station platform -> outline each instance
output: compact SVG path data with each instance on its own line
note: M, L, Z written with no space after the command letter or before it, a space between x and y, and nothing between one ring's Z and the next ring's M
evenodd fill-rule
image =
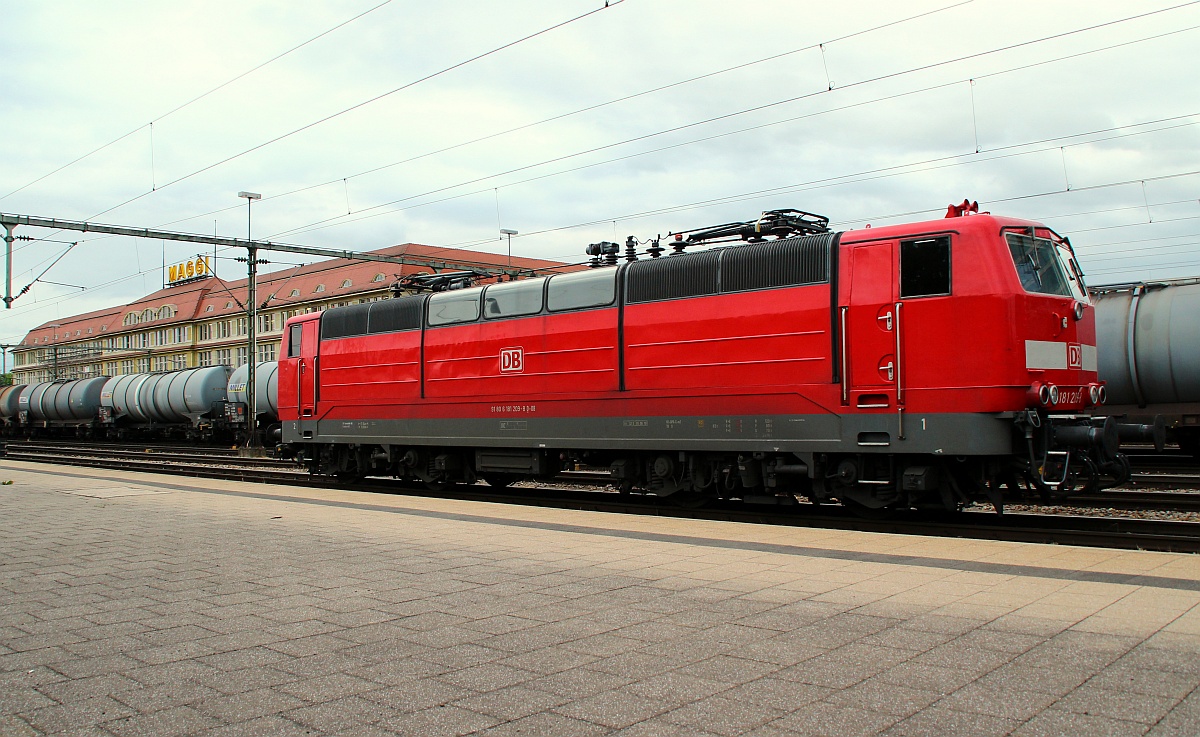
M269 486L0 461L0 734L145 735L756 735L1198 735L1200 721L1200 556L936 538L611 514L334 490Z

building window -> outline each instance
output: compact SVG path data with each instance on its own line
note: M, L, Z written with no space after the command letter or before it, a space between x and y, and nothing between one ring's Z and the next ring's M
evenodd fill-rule
M341 284L341 288L347 288L352 286L352 281L349 279L344 279Z
M203 351L198 353L198 365L201 367L208 367L212 365L212 351Z
M213 305L209 305L205 307L205 312L212 312L214 311L214 307Z
M227 301L224 307L224 309L230 309L234 307L234 302L232 301Z
M150 370L150 357L143 357L138 359L137 363L138 365L138 371L141 373L148 373Z
M380 283L384 281L386 277L384 273L378 273L373 277L372 282L376 283Z
M273 332L275 329L275 315L272 313L258 315L258 330L260 333Z
M247 335L247 317L242 317L237 319L236 335Z
M237 359L235 365L239 366L243 365L247 363L247 347L237 347L236 352Z
M167 357L163 356L156 356L154 359L154 371L158 372L162 372L166 371L168 366Z
M273 343L259 345L257 348L258 350L258 362L268 362L276 360L277 350L277 344Z
M134 369L134 364L132 360L122 360L121 363L121 374L128 374L133 373Z
M321 293L325 291L325 285L323 284L318 284L314 290L314 293Z
M292 297L296 297L300 296L300 290L294 288L290 293L291 298Z
M228 349L223 349L215 352L216 356L216 363L220 365L232 366L231 351Z

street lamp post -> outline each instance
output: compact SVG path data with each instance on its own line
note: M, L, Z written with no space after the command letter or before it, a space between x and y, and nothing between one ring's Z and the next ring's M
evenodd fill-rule
M250 244L247 248L248 276L248 303L247 307L248 319L248 351L247 374L248 412L247 423L248 431L247 447L255 448L259 446L257 431L256 351L256 336L257 304L256 294L257 258L257 247L253 244L251 236L251 201L261 199L262 194L245 191L239 191L238 197L247 199L247 240Z
M513 235L517 235L518 231L510 229L500 229L500 234L507 236L508 244L508 256L507 263L510 268L512 264L511 259L511 240Z

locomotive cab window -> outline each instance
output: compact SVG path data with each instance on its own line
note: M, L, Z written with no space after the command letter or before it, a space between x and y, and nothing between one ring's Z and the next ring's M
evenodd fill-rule
M428 301L428 312L427 321L429 326L437 326L476 321L479 317L481 289L475 289L460 290L438 293L431 296Z
M301 346L302 324L294 324L290 326L288 342L288 357L299 357L301 354Z
M1026 292L1062 296L1071 296L1081 301L1089 301L1081 270L1068 249L1045 238L1035 238L1025 234L1009 232L1005 236L1021 283Z
M942 237L900 242L900 298L909 298L950 295L951 291L951 254L950 237Z
M536 314L542 311L544 278L536 278L495 284L488 287L484 294L484 317L489 319Z
M599 268L586 271L555 275L550 279L547 294L547 303L549 310L554 312L611 305L615 298L617 268Z

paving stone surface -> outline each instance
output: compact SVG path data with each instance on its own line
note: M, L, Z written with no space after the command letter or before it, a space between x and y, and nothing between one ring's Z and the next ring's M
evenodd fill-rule
M0 494L0 735L627 735L1197 735L1200 731L1200 565L1196 556L926 538L617 515L316 489L294 489L2 462Z

